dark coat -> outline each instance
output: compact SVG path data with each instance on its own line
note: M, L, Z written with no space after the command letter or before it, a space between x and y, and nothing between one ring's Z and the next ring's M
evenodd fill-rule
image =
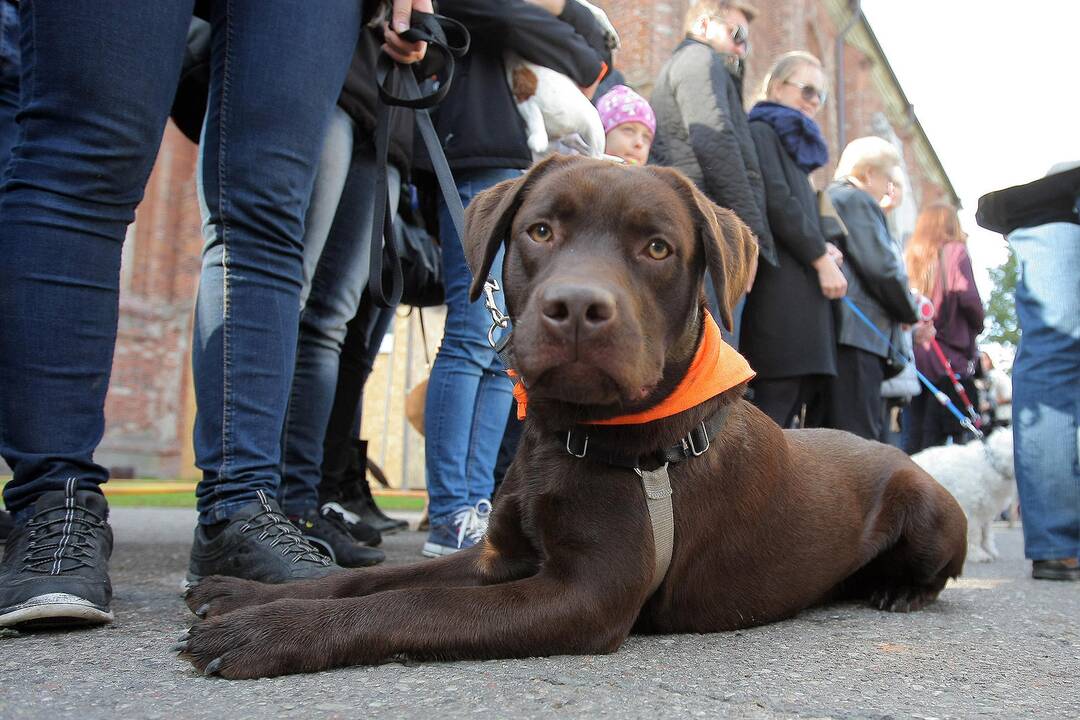
M757 150L766 191L767 217L776 247L777 265L761 263L743 314L739 349L760 377L767 378L836 374L836 340L831 303L821 292L817 273L811 263L826 252L816 194L807 175L795 163L770 125L762 121L752 121L749 125Z
M766 221L765 187L745 111L735 82L725 67L723 56L706 44L691 38L685 38L661 70L650 101L657 118L657 129L650 153L650 162L680 169L714 202L735 212L757 236L762 257L772 263L777 262L773 239Z
M909 282L900 249L889 234L884 213L869 194L844 179L833 183L828 190L830 198L847 230L840 248L844 255L843 272L848 281L847 297L872 321L877 328L895 347L899 347L901 323L914 324L917 320L916 307L909 290ZM855 347L884 358L890 355L887 343L864 324L842 300L835 303L837 311L837 335L839 344Z
M440 13L464 23L471 35L470 52L458 62L450 91L435 113L435 126L452 170L479 168L528 168L532 162L524 121L518 112L506 78L503 59L505 51L512 51L524 59L565 74L582 87L591 86L600 76L604 66L599 54L574 30L574 24L584 21L573 14L588 12L583 6L568 0L563 16L557 17L540 7L521 0L454 0L440 4Z

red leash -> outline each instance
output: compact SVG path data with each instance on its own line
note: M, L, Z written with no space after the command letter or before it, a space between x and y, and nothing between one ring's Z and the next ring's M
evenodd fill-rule
M953 369L950 362L944 354L936 338L931 338L931 345L936 355L944 366L955 390L965 405L967 411L976 427L981 428L981 416L977 413L958 376Z

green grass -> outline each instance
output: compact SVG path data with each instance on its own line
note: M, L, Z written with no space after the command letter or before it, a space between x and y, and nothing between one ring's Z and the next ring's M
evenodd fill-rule
M194 508L196 503L194 493L156 493L152 494L128 495L109 495L109 505L116 507L179 507ZM378 506L384 510L421 511L424 505L423 498L392 496L384 496L377 499Z

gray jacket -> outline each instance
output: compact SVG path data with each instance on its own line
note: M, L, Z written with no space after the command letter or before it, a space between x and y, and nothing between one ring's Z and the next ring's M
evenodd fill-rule
M650 101L657 118L657 129L650 153L650 163L676 168L685 174L714 202L735 212L757 236L762 257L776 265L776 256L773 239L767 221L765 188L755 147L737 88L725 66L723 56L702 42L687 37L677 48L661 70Z
M828 190L829 196L848 232L840 248L844 254L843 272L848 281L847 296L898 349L901 337L900 323L912 324L917 321L916 307L909 290L909 282L899 245L890 236L883 211L870 195L844 179L833 183ZM842 301L836 301L838 344L855 347L884 358L890 357L887 343L875 333Z

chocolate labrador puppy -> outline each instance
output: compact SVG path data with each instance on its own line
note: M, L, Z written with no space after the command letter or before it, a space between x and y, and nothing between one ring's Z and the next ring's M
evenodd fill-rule
M756 263L756 240L734 214L712 204L677 171L655 167L626 167L603 161L554 157L478 196L468 209L466 249L475 278L471 293L476 299L499 247L505 246L504 287L514 328L509 355L528 392L528 413L520 448L495 501L487 535L480 544L447 557L411 565L346 571L318 580L269 585L228 577L209 577L189 592L185 602L201 617L178 648L198 669L231 678L270 676L393 659L477 659L614 652L629 634L732 631L789 617L807 607L830 600L862 599L886 611L913 611L934 600L949 578L959 575L965 558L966 520L953 497L898 450L836 430L782 430L743 398L745 382L672 416L639 424L595 425L598 421L648 411L673 393L688 372L708 322L701 283L707 270L724 302L725 324ZM656 571L656 546L640 473L662 465L664 450L688 438L693 451L669 465L675 541L666 573ZM638 468L613 459L637 456Z

